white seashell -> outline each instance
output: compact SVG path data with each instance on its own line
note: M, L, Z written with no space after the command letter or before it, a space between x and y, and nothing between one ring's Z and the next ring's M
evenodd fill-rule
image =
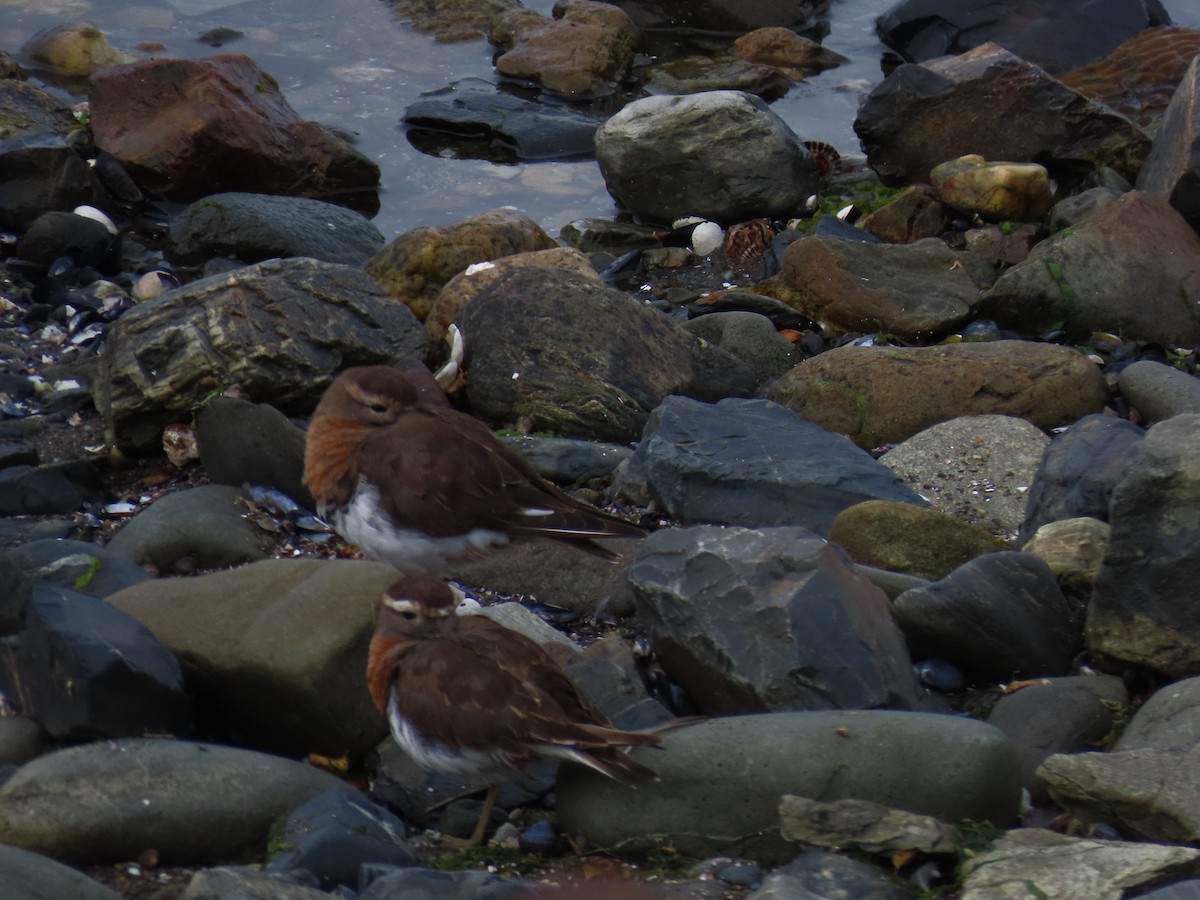
M470 265L465 269L463 274L468 275L472 275L495 267L495 263L488 261L476 263Z
M114 222L104 213L100 210L91 206L83 205L75 208L73 213L82 217L94 220L105 226L111 235L117 235L118 229Z
M689 225L696 225L706 221L703 217L695 216L686 216L674 220L672 223L672 229L679 229Z
M694 229L691 238L691 248L694 253L700 256L706 256L724 244L725 236L724 231L714 222L703 222Z

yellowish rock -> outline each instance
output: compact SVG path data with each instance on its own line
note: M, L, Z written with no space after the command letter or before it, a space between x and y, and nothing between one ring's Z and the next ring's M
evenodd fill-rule
M1009 221L1034 222L1043 220L1050 210L1053 200L1048 174L1044 167L1035 163L988 162L978 155L969 155L937 165L930 173L930 181L939 199L948 206L968 215L977 214L985 220L995 222Z
M80 22L55 26L42 30L29 39L22 47L22 52L37 62L52 68L59 74L70 76L87 76L98 70L111 66L136 61L136 56L118 51L112 46L104 32L92 23Z

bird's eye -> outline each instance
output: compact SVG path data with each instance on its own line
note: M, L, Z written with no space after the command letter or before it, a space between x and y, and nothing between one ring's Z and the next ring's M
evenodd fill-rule
M386 415L389 411L389 407L385 404L381 402L378 402L369 404L368 408L371 413L381 416Z
M410 610L407 610L400 613L401 617L407 621L414 621L418 618L418 614L414 611Z

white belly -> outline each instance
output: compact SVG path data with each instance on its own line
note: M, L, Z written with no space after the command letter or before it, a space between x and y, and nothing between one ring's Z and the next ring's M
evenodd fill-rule
M406 575L425 574L444 574L453 562L477 556L491 548L509 543L505 533L486 529L475 529L463 535L447 537L432 537L416 529L396 527L379 506L377 490L369 485L361 484L345 511L321 511L342 537L359 548L366 557L388 563Z
M411 757L422 770L473 780L493 782L504 780L512 776L517 770L510 757L502 751L482 751L470 749L453 749L439 742L427 739L406 719L401 716L394 701L388 703L388 719L391 732L398 745ZM403 690L403 685L397 685L392 691Z

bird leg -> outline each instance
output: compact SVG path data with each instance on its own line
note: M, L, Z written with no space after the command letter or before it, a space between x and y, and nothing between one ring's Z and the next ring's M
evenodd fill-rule
M461 849L469 849L481 846L483 841L500 788L500 784L492 784L487 789L482 810L472 835L465 839L444 835L441 840L446 844Z

